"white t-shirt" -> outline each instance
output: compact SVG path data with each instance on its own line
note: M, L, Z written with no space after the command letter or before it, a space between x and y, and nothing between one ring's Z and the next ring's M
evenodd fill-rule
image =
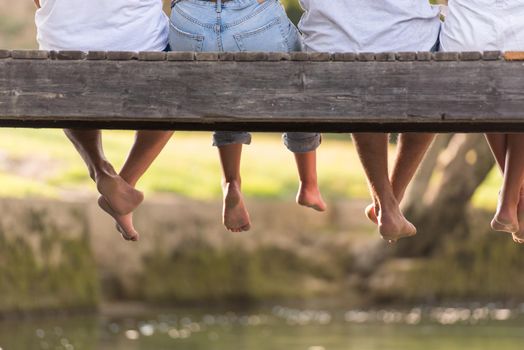
M519 51L524 51L524 0L449 0L447 15L442 30L441 37L442 51L482 51L486 50Z
M303 34L305 47L307 51L328 52L372 52L401 51L429 51L436 44L440 28L439 7L430 5L429 0L299 0L305 12L300 22L299 27Z
M163 13L161 0L40 0L41 8L36 11L35 19L37 30L37 40L42 50L121 51L160 51L166 48L168 41L169 26L167 16Z

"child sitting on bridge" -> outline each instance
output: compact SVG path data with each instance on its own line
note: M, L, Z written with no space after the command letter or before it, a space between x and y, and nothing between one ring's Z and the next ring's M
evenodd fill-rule
M428 0L407 1L391 0L331 0L327 1L309 0L300 0L305 12L299 26L303 34L305 47L308 51L331 52L372 52L427 51L436 49L440 27L439 9L429 4ZM378 225L379 232L385 240L393 242L403 237L413 236L417 230L403 215L399 206L408 185L415 173L427 149L434 138L434 134L414 133L400 134L397 157L390 177L388 170L388 135L383 133L352 134L367 176L374 203L365 210L368 218Z
M442 51L487 51L491 50L508 51L524 51L524 0L506 1L487 1L449 0L448 14L444 23L441 35ZM522 153L524 149L524 134L511 134L489 133L486 137L504 177L497 210L491 224L493 230L511 233L515 242L524 244L524 157Z
M261 51L276 52L301 51L300 33L288 18L284 9L278 0L174 0L172 4L170 46L172 51L210 51L214 52L229 51ZM218 131L214 133L213 144L218 147L223 171L223 191L224 195L223 212L223 223L228 230L235 232L248 231L252 225L241 192L240 166L242 146L251 142L251 135L246 132ZM316 149L320 144L320 133L305 133L289 132L284 135L284 141L289 150L294 152L301 182L297 200L299 204L321 211L325 211L326 207L318 189L316 169Z
M38 34L37 39L41 50L115 51L162 51L168 46L168 19L162 11L162 0L143 0L139 1L117 0L34 0L38 8L35 18ZM98 201L100 207L116 220L118 230L126 240L137 241L139 236L132 223L132 213L143 200L143 194L134 188L138 180L145 172L163 148L171 136L173 132L155 131L137 131L135 142L121 171L117 173L105 156L102 147L101 132L97 130L75 130L69 129L64 131L80 154L88 167L90 176L94 180L101 195Z

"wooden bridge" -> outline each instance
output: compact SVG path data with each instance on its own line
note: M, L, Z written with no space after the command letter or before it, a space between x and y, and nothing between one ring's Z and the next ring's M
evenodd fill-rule
M524 131L524 54L495 52L431 53L427 52L379 53L253 53L133 52L72 52L22 51L0 51L0 126L51 128L63 127L121 129L288 131L358 132L373 131L434 131L441 132Z

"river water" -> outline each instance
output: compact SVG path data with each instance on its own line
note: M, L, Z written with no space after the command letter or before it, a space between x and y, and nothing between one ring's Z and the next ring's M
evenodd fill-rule
M201 309L180 309L158 312L144 312L123 316L97 315L10 321L0 321L0 350L7 350L75 350L150 350L176 349L193 350L334 350L460 350L468 349L483 350L520 350L524 348L524 306L508 309L495 305L474 305L467 307L419 307L407 309L361 310L331 310L292 308L281 306L272 306L246 311L212 311Z

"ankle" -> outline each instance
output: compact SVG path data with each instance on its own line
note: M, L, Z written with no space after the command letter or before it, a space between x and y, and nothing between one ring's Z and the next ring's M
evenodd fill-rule
M96 166L92 167L89 168L89 172L90 176L94 181L98 181L100 178L107 177L113 177L117 175L116 171L113 167L109 162L105 160L101 160Z
M231 188L236 188L240 189L241 187L241 179L239 178L228 178L230 179L223 178L222 181L222 185L223 187L228 189Z
M317 179L309 179L307 180L300 180L300 189L303 190L318 190L318 184Z
M519 195L507 194L502 193L500 197L500 207L504 209L508 209L515 208L518 206L520 199L520 193Z
M401 202L405 194L405 190L398 190L394 188L393 189L393 194L399 204Z
M391 213L399 212L400 211L399 207L399 203L393 195L389 196L385 197L387 198L378 199L375 205L375 207L379 209L381 213L388 215Z
M130 175L128 175L124 173L119 173L121 174L118 174L127 184L134 188L135 188L137 183L139 179L140 178L136 178Z

